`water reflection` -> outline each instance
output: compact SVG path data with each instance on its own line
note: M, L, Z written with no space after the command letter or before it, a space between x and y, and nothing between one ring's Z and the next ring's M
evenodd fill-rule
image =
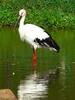
M21 81L20 85L18 87L18 100L40 100L44 98L46 100L47 100L48 92L48 87L49 89L48 84L52 82L51 81L57 77L59 73L59 68L56 69L50 70L49 71L44 73L45 74L40 75L35 72L32 74L28 76L27 76L25 80Z
M35 73L33 74L32 74L28 76L27 77L25 80L21 82L20 86L18 88L18 100L38 100L42 98L45 98L47 94L48 85L47 87L47 85L48 81L44 79L38 77L40 76L36 73Z
M61 66L60 71L60 80L62 87L61 89L64 90L66 87L66 68L65 61L65 57L63 56L60 63Z

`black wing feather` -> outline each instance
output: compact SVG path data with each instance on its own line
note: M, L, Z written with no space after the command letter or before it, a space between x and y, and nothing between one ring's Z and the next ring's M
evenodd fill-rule
M48 33L49 37L41 40L38 38L37 38L33 41L37 43L41 46L44 47L48 47L56 49L57 52L59 52L60 48L57 43L53 40L50 34L49 35Z

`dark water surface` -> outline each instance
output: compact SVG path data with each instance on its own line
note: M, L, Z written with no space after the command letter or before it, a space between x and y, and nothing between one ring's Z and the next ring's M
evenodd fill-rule
M74 30L64 31L63 30L59 31L53 31L51 32L53 37L57 42L60 46L60 53L58 54L45 49L38 49L37 52L37 73L33 73L32 70L32 49L27 43L23 43L20 39L19 35L16 29L12 28L0 28L0 87L1 89L5 88L9 88L17 95L18 99L19 100L75 100L75 32ZM51 80L50 77L46 79L45 78L45 74L46 76L48 72L49 73L50 70L58 68L58 67L60 68L60 72L58 76L55 78ZM43 77L41 76L44 75Z

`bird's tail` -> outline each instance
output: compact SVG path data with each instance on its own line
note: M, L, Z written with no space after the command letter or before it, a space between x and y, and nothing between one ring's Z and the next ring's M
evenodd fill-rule
M48 38L46 38L46 42L48 45L50 49L51 50L56 51L58 53L60 49L60 48L57 43L53 40L51 36Z

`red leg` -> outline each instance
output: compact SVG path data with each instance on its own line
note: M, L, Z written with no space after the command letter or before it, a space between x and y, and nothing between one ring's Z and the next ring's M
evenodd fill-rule
M33 63L32 61L33 66L32 64L33 71L36 71L37 60L36 57L36 51L33 47Z

